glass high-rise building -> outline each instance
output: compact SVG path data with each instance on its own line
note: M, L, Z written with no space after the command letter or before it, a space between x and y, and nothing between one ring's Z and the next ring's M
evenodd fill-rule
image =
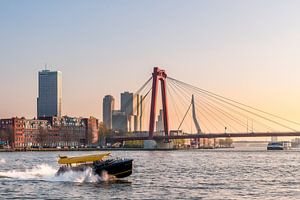
M138 105L137 99L137 95L127 92L123 92L125 93L121 93L121 111L126 113L125 114L128 116L131 115L137 115L137 103Z
M56 116L57 117L61 117L62 92L62 73L59 71L57 71L43 70L38 73L38 88L37 109L37 117L39 118Z
M106 95L103 99L103 121L107 129L112 129L112 115L114 108L115 104L115 100L114 100L113 96L109 95Z
M139 117L140 113L140 96L137 94L132 93L128 92L123 92L125 93L121 93L121 111L125 113L128 119L129 125L129 131L136 131L139 129L140 123Z

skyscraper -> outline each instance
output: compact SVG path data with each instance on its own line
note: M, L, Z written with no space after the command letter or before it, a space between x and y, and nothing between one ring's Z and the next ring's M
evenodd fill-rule
M118 110L114 110L112 114L112 128L114 131L118 131L125 132L129 131L129 126L128 119L127 115L123 112Z
M104 97L103 102L103 120L104 124L108 129L112 129L112 112L113 114L115 100L114 100L113 96L109 95L108 95Z
M158 133L162 133L164 130L163 114L163 111L164 110L160 109L158 117L158 120L156 122L156 130Z
M121 93L121 110L123 113L124 111L127 116L132 115L136 115L137 105L136 99L136 95L132 94L134 93L125 92L123 93Z
M38 118L47 117L51 117L55 116L57 117L61 117L61 113L62 91L62 73L59 71L42 70L37 74L39 75L38 80L38 88L37 109L37 116Z
M139 121L140 109L140 96L137 94L126 92L122 93L121 94L121 111L125 113L128 119L129 127L129 131L136 131L139 129L140 119Z

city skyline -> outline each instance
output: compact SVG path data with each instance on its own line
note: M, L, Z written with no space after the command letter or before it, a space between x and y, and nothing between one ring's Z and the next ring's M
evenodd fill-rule
M102 99L108 93L116 98L116 107L120 107L119 94L124 91L135 92L151 75L153 67L158 65L166 69L168 75L200 87L254 106L295 121L299 121L300 109L298 105L300 94L297 89L300 85L298 76L300 72L298 55L299 31L298 12L293 1L283 4L278 1L261 4L257 1L249 2L237 2L229 7L224 1L217 5L206 2L193 1L186 3L175 0L173 4L155 1L151 5L148 1L140 2L114 3L93 1L89 4L74 3L71 8L66 8L67 2L53 2L29 4L4 1L0 3L2 31L0 35L1 46L0 50L1 82L2 93L0 104L0 118L16 116L30 118L36 116L37 79L36 74L46 63L50 70L62 71L64 75L62 115L79 116L94 116L102 120ZM81 7L86 15L80 17L76 12ZM47 5L49 9L47 13L41 12ZM164 13L165 15L156 16L152 13ZM141 13L139 8L149 7ZM116 17L117 12L122 13Z
M300 199L299 165L300 161L300 58L300 0L111 0L0 0L0 188L1 199L193 199Z

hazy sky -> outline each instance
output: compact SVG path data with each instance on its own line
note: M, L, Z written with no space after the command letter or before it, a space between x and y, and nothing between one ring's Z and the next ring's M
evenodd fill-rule
M248 1L178 0L140 0L74 1L68 0L34 1L0 0L0 7L0 112L0 117L24 116L30 118L36 116L37 74L47 64L50 69L63 71L63 114L74 116L95 116L102 119L102 99L105 94L112 94L119 101L119 93L125 90L136 91L151 75L152 67L159 65L164 67L170 76L217 93L300 122L300 1L252 0Z

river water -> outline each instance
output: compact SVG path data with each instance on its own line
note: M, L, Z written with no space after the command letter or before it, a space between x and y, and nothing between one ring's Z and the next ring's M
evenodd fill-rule
M176 151L115 151L111 153L115 157L126 157L134 159L134 170L133 175L123 180L109 181L103 180L88 170L81 173L69 173L56 177L55 173L58 168L57 159L58 154L69 155L78 155L91 154L100 152L28 152L0 153L0 199L300 199L300 151L282 151L246 150L198 150Z

